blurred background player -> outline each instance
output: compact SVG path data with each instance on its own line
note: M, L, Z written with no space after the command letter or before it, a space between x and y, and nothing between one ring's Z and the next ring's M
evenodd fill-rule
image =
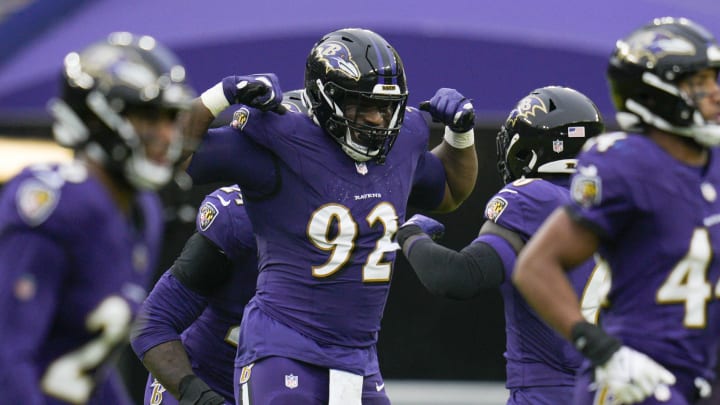
M579 156L578 169L571 183L572 203L554 212L519 256L513 281L536 311L590 359L579 374L574 404L636 403L649 404L694 404L709 391L708 381L713 379L720 328L720 305L719 296L720 258L712 252L720 252L720 202L717 197L720 186L720 158L716 147L720 142L720 89L717 82L720 65L720 48L712 34L685 18L658 18L617 42L608 67L608 79L619 123L626 132L604 134L590 141ZM609 306L601 313L601 328L587 322L580 313L578 299L563 271L588 259L596 250L609 267L612 281L608 296Z
M59 144L75 149L75 160L67 164L30 166L5 185L0 200L0 330L0 390L3 402L21 404L89 403L106 404L122 403L125 399L112 383L95 385L105 379L106 361L117 347L126 342L130 323L145 295L161 245L163 213L155 191L173 178L175 165L183 147L178 113L188 108L193 95L186 83L184 68L170 51L148 36L136 36L129 33L113 33L107 39L65 56L61 84L61 97L48 105L55 119L54 133Z
M497 137L498 169L506 186L490 199L485 209L485 222L478 237L459 252L434 243L431 237L442 234L444 226L434 219L417 214L400 227L397 238L407 259L423 284L433 294L455 299L468 299L480 294L487 288L499 287L504 301L506 329L507 388L511 391L507 404L572 404L575 375L583 357L543 322L521 297L510 281L517 254L554 209L569 202L569 176L575 171L577 155L587 139L598 135L604 128L600 113L594 103L581 93L566 87L549 86L535 90L519 101L503 125ZM586 294L583 303L588 316L594 323L598 305L598 288L602 283L587 283L594 269L594 261L588 260L570 274L572 285L578 295ZM602 276L599 271L593 278L597 282Z
M178 404L178 397L189 403L234 403L233 384L234 361L237 345L237 336L244 307L255 291L257 272L257 248L240 190L237 186L218 188L202 202L197 217L197 232L188 240L182 253L171 269L164 274L143 304L132 338L133 348L151 374L146 387L145 404L162 405ZM307 114L307 109L302 101L302 90L295 90L283 94L283 104L289 112ZM256 170L274 171L272 160L264 160L269 166L262 168L263 159L242 159ZM231 125L239 125L236 119Z
M259 253L258 291L248 304L241 324L236 372L236 399L244 405L278 403L309 404L361 404L388 404L377 360L376 345L382 314L389 289L396 246L391 240L404 216L411 189L413 205L447 212L458 206L473 190L477 173L477 159L474 144L474 112L471 102L453 89L440 89L426 106L434 118L448 125L444 143L428 152L429 127L420 111L406 107L407 89L403 65L393 47L373 31L359 29L345 29L329 33L314 45L307 59L305 97L311 115L278 114L281 94L275 75L231 76L204 93L195 105L190 136L200 138L216 115L233 103L247 104L235 132L210 131L194 154L188 171L196 182L233 179L243 190L247 211L257 237ZM272 174L239 169L238 161L252 152L252 142L271 151L278 170Z

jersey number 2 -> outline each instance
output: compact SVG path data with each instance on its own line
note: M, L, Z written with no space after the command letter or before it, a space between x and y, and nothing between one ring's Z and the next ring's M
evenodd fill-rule
M92 333L100 331L99 335L77 349L58 358L49 365L41 381L42 390L49 395L71 403L81 404L86 403L94 387L95 382L91 374L127 336L132 316L131 309L125 300L117 296L111 296L102 301L96 309L90 313L86 320L87 330Z
M329 252L329 259L323 264L312 266L312 273L314 277L321 278L327 277L337 272L351 259L359 232L358 224L352 216L350 209L340 204L329 204L323 206L312 214L307 229L308 238L319 249ZM398 215L392 204L385 202L381 202L374 207L365 219L370 227L381 224L384 230L362 268L362 282L385 282L390 280L392 264L384 260L384 253L396 250L397 244L392 242L392 237L398 229Z

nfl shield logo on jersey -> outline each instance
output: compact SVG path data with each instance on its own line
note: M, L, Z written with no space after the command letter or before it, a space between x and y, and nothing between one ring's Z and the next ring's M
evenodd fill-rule
M294 389L298 387L298 376L291 374L287 375L285 375L285 386L291 389Z
M554 152L559 153L563 152L564 148L564 144L562 140L553 140L553 145L552 143L553 150Z

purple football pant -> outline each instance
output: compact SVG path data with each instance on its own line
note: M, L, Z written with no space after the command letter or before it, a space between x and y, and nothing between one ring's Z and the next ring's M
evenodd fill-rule
M235 368L235 396L237 405L325 405L329 404L330 378L330 370L307 363L283 357L268 357L255 362L251 366ZM390 401L386 394L382 377L379 373L362 378L362 405L389 405Z
M537 386L533 387L511 388L507 405L549 405L572 404L574 386Z

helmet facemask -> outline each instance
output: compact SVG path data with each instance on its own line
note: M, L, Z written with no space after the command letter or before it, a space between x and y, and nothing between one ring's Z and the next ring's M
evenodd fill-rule
M394 48L383 38L369 29L346 28L329 33L314 45L307 58L305 76L305 94L309 102L311 118L340 145L343 152L357 162L374 161L383 164L393 145L403 122L408 91L403 64Z
M316 83L320 102L312 109L320 123L341 146L343 151L355 161L362 162L374 159L380 163L384 162L387 154L391 149L400 130L404 115L407 98L407 94L401 94L398 86L377 85L372 93L345 89L332 82L323 83L318 79ZM367 114L381 118L385 125L375 125L364 118Z
M159 136L151 132L138 132L129 117L133 115L146 117L150 120L158 118L147 116L168 115L172 121L178 111L153 108L128 108L126 112L120 113L112 107L104 95L97 91L91 91L87 97L88 111L93 115L93 119L84 118L91 122L92 130L64 101L57 99L51 101L49 108L55 119L54 130L56 139L60 144L73 147L84 151L86 155L106 167L110 173L117 174L134 188L154 190L158 189L170 181L174 176L177 163L182 153L183 145L179 127L175 128L175 134L170 139L168 144L161 146L163 152L150 154L148 148L159 142ZM76 139L64 139L71 133Z

